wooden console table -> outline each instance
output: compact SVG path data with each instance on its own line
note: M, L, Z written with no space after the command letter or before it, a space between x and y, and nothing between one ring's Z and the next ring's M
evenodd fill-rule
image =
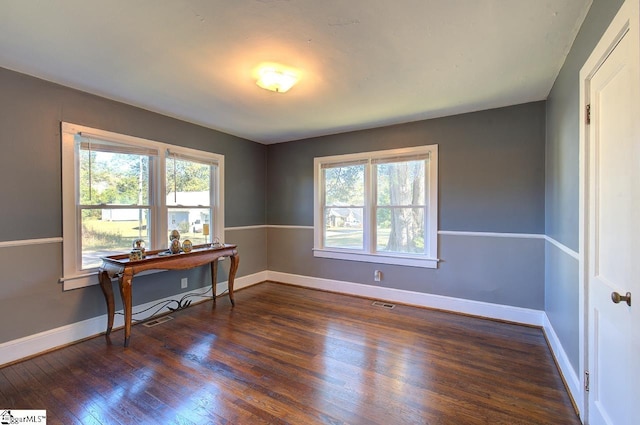
M124 309L124 346L128 347L130 339L132 316L132 285L134 275L147 270L181 270L193 268L207 264L211 265L213 301L215 304L218 259L222 257L230 257L231 263L228 281L229 295L231 303L235 305L233 292L235 275L239 264L239 256L236 245L227 244L218 248L212 248L210 244L195 245L190 253L168 254L168 250L149 251L144 259L131 261L128 254L116 255L102 258L103 263L99 270L99 281L106 300L108 313L107 336L111 333L114 321L115 307L113 291L111 279L117 276Z

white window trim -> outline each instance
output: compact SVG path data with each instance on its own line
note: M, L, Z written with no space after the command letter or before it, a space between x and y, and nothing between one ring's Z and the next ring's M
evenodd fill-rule
M151 236L156 244L148 249L162 249L168 247L168 236L163 229L167 228L167 212L166 197L163 191L166 175L165 171L167 149L181 155L204 159L217 164L217 175L212 177L212 184L218 182L215 199L211 199L212 214L215 219L211 229L211 237L217 237L222 243L224 236L224 155L182 147L65 122L61 122L62 153L62 190L63 224L63 275L60 280L63 284L63 290L69 290L98 284L97 269L81 270L81 260L78 252L80 233L78 211L76 207L77 181L76 174L79 167L78 160L75 154L75 136L80 133L102 139L152 148L158 150L158 170L150 184L152 192L150 196L157 201L151 206L151 218L156 223Z
M415 147L321 157L314 157L314 257L417 267L428 268L437 268L439 260L437 256L438 252L438 144ZM326 164L351 162L365 159L370 161L381 158L426 154L430 155L428 171L428 178L426 190L428 227L425 236L425 244L429 247L428 252L424 255L378 252L373 252L372 244L369 240L372 234L371 228L376 225L370 217L365 220L364 250L329 248L323 246L323 191L322 166ZM370 216L375 209L373 192L375 188L372 182L367 181L371 178L365 171L365 216ZM367 168L371 167L370 163Z

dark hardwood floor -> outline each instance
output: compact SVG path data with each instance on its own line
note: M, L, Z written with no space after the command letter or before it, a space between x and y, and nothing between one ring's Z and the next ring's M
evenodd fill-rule
M114 332L110 344L101 336L0 369L0 408L47 409L48 424L455 424L579 424L541 330L532 328L399 305L391 310L371 305L369 300L266 282L236 293L236 306L232 309L227 297L220 298L215 309L209 301L172 314L173 320L153 327L133 326L130 348L122 347L122 330Z

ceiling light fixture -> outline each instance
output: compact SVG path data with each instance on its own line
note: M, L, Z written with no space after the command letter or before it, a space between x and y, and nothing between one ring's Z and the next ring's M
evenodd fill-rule
M257 72L258 77L257 82L258 86L267 90L282 93L286 92L298 82L299 78L298 74L295 70L275 64L268 64L260 66Z

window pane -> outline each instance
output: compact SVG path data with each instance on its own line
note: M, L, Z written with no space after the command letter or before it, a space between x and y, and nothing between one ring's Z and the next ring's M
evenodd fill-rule
M211 205L210 183L211 179L211 165L199 163L182 159L171 158L167 158L166 182L167 205L206 206Z
M363 212L363 208L326 208L325 211L324 247L355 249L362 250L364 237L362 224Z
M378 251L382 251L404 253L424 253L424 219L425 209L421 207L417 208L387 208L381 207L377 209L377 238L376 245Z
M324 169L324 180L325 206L355 206L364 205L364 178L365 164L328 168Z
M132 249L133 241L140 238L144 240L148 249L150 245L150 228L148 219L149 215L149 209L135 209L82 209L81 213L82 221L82 269L86 269L100 266L101 262L100 258L104 256L128 252Z
M409 161L381 164L376 165L377 185L377 201L378 205L394 205L398 206L425 205L425 160L419 160L417 161Z
M105 152L81 149L79 158L80 164L79 185L81 205L97 205L101 204L124 205L149 205L149 171L150 157L145 155Z
M224 235L211 235L210 216L210 208L169 208L168 213L168 226L167 239L170 230L178 230L180 233L180 240L189 239L194 245L199 244L208 243L212 241L212 236L222 239Z

